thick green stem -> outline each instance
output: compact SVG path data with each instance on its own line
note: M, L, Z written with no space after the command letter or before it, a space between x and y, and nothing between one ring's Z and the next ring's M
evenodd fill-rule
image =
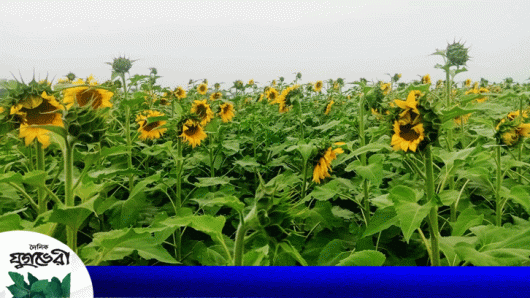
M243 265L244 245L244 237L247 231L243 218L241 217L236 234L235 242L234 257L234 266L241 266Z
M433 168L433 161L430 143L425 150L426 184L427 204L433 204L429 216L429 221L431 233L431 245L432 255L431 262L432 266L440 266L439 240L438 213L438 208L434 200L435 194L435 190Z
M177 148L176 171L176 194L175 211L176 215L180 210L182 206L182 176L183 160L182 153L183 149L182 142L180 136L177 141ZM180 262L182 257L182 253L181 244L182 241L181 236L181 229L180 227L175 231L174 235L176 247L176 256L178 261Z
M303 168L302 173L303 174L302 181L301 197L302 201L304 199L306 195L307 173L308 166L307 163L308 163L307 160L304 160Z
M360 98L359 115L359 136L361 144L361 148L362 147L366 146L365 133L364 115L365 109L364 100L364 96ZM369 198L368 181L363 178L363 202L362 202L364 210L365 216L366 225L368 225L370 221L370 205ZM367 166L367 157L365 152L361 156L361 162L362 166Z
M501 192L502 180L501 154L501 147L497 145L496 150L496 156L495 160L497 168L496 173L496 187L495 191L496 209L496 224L497 226L501 226L502 222L502 208L503 206L501 197L500 192Z
M129 169L133 169L132 162L132 142L130 128L130 121L131 113L129 104L128 103L126 104L125 123L125 129L126 139L127 145L128 157L127 161ZM128 95L127 85L126 84L125 76L123 73L121 76L123 84L124 94L124 101L127 102ZM131 192L134 186L134 174L130 174L129 177L129 192Z
M39 188L38 191L38 202L37 200L38 208L38 214L41 214L47 211L47 203L45 191L41 188ZM46 170L45 169L44 158L44 150L40 142L36 142L37 144L37 170L42 171Z
M64 160L65 182L65 207L75 207L75 201L73 191L73 158L74 144L71 140L66 140L65 144L66 144ZM73 251L77 253L77 230L69 226L66 227L67 237L67 244Z

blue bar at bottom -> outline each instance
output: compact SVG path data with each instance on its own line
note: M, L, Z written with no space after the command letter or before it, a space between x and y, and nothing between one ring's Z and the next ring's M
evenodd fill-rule
M466 267L462 268L448 267L433 268L429 267L202 267L193 267L175 266L168 267L118 266L87 266L93 285L95 297L415 297L503 297L514 294L524 298L530 296L530 267Z

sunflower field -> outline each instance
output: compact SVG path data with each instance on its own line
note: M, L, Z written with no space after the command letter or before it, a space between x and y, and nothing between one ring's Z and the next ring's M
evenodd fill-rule
M519 84L508 78L499 83L459 79L469 58L467 48L456 42L435 53L444 64L437 64L434 71L443 73L446 79L434 83L428 74L413 82L400 82L401 74L389 75L388 81L370 82L363 78L349 83L343 78L304 83L300 72L291 83L281 77L271 82L236 81L225 89L204 79L173 88L159 86L156 68L147 75L129 74L133 61L122 56L111 61L112 78L100 83L93 77L77 78L73 72L55 82L15 79L0 82L0 231L25 230L47 234L66 243L89 265L320 266L522 266L530 264L530 149L526 140L530 135L530 84Z

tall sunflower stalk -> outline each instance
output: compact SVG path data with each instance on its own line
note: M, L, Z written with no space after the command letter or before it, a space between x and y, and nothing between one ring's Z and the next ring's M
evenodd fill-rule
M128 98L128 90L125 77L125 73L128 73L134 61L124 57L120 57L114 59L112 63L108 62L106 63L112 66L113 73L112 74L112 79L118 75L122 80L122 84L124 95L124 102L127 102ZM131 114L130 105L126 103L125 108L125 130L128 154L127 161L128 168L131 169L133 168L132 161L132 141L130 128L131 124ZM134 174L131 173L129 176L129 192L131 192L134 186Z
M434 67L444 70L446 77L446 88L445 93L446 105L446 109L450 109L452 107L451 94L452 81L457 74L468 70L464 67L469 59L468 52L469 49L464 47L464 45L459 42L453 42L452 44L448 44L446 49L442 50L438 50L432 55L439 55L443 57L444 61L444 65L438 64ZM448 152L453 151L453 132L452 128L448 128L446 138ZM450 207L450 222L456 222L456 201ZM455 190L455 182L453 177L448 177L449 181L449 186L451 190ZM452 66L456 66L456 69L451 69Z
M393 133L391 144L394 150L408 152L417 152L422 151L424 156L425 171L422 175L425 181L425 187L427 204L431 204L428 220L430 232L431 244L426 246L430 256L432 266L440 266L440 257L439 240L440 236L438 222L438 205L436 204L435 181L433 170L433 160L431 147L437 136L437 131L440 124L437 115L431 110L419 105L417 99L423 97L424 94L417 90L413 90L409 94L406 101L400 100L395 100L395 105L400 108L394 113L395 117L393 128L394 134ZM415 170L422 171L415 167Z
M366 104L365 95L361 94L359 102L359 116L358 120L360 145L362 149L366 144L365 129L364 117L365 119L365 108ZM365 220L367 227L370 222L370 210L369 193L369 189L368 180L365 178L362 179L363 194L363 198L362 203L364 211L365 216ZM361 164L363 167L367 166L367 157L366 152L361 154Z

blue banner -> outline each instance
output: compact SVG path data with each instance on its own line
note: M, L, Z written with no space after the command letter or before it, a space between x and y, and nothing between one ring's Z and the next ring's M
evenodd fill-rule
M97 267L87 266L92 280L95 297L415 297L506 297L510 295L525 297L530 293L530 270L526 267L442 267L438 268L424 267L202 267L173 266L169 267L117 266L103 266Z

